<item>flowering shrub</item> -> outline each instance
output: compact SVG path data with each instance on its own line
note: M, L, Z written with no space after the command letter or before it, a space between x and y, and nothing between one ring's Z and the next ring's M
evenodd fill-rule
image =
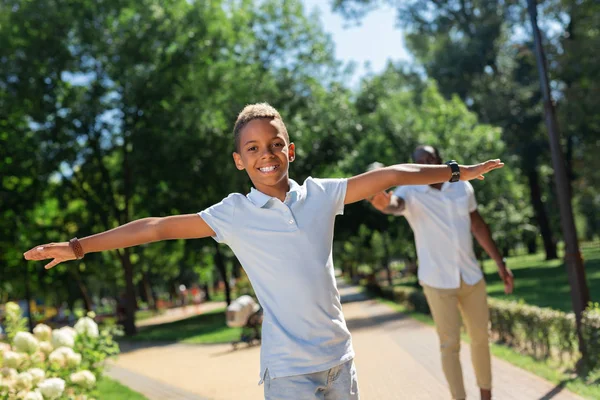
M119 353L118 344L112 338L121 333L114 328L100 329L93 319L93 312L79 319L74 328L66 327L52 330L48 325L40 324L35 327L32 334L25 330L26 325L19 306L14 303L6 303L6 327L8 343L0 343L0 400L91 400L94 395L95 382L101 377L104 367L104 360Z

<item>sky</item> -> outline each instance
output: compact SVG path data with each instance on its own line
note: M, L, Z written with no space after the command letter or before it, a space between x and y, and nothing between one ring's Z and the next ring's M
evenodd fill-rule
M401 30L395 27L395 10L388 6L381 6L367 14L361 21L360 25L350 23L337 13L332 13L329 0L301 0L308 12L316 8L320 11L322 25L326 32L330 33L335 44L336 58L344 62L355 61L356 69L353 83L357 83L360 77L369 72L379 73L384 69L388 60L399 61L407 61L412 58L405 47Z

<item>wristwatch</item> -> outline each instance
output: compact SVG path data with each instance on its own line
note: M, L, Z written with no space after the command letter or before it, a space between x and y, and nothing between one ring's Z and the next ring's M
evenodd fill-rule
M445 164L449 166L451 168L452 174L450 179L449 182L453 183L459 181L460 179L460 168L458 164L455 160L451 160L445 163Z

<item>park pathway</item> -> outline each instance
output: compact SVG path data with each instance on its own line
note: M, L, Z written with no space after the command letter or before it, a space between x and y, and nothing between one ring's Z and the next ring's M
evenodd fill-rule
M344 313L353 337L361 398L368 400L444 400L449 398L439 358L438 341L433 328L396 312L389 307L376 301L365 298L357 287L349 286L340 282ZM234 352L228 344L213 345L165 344L145 348L143 344L122 345L123 353L107 375L144 394L151 400L258 400L263 398L263 386L258 386L259 360L259 347L243 347ZM534 375L494 357L493 365L495 400L581 400L581 398ZM470 363L469 345L462 345L461 356L468 399L478 399L478 391Z

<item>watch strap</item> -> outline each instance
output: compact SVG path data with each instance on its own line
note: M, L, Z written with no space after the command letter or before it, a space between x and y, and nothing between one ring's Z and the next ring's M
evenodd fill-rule
M75 237L70 240L69 243L70 248L72 249L77 259L81 259L83 258L85 254L81 245L78 239Z
M445 163L445 164L449 166L451 169L451 177L448 181L452 183L459 181L460 179L460 168L458 164L455 160L451 160Z

